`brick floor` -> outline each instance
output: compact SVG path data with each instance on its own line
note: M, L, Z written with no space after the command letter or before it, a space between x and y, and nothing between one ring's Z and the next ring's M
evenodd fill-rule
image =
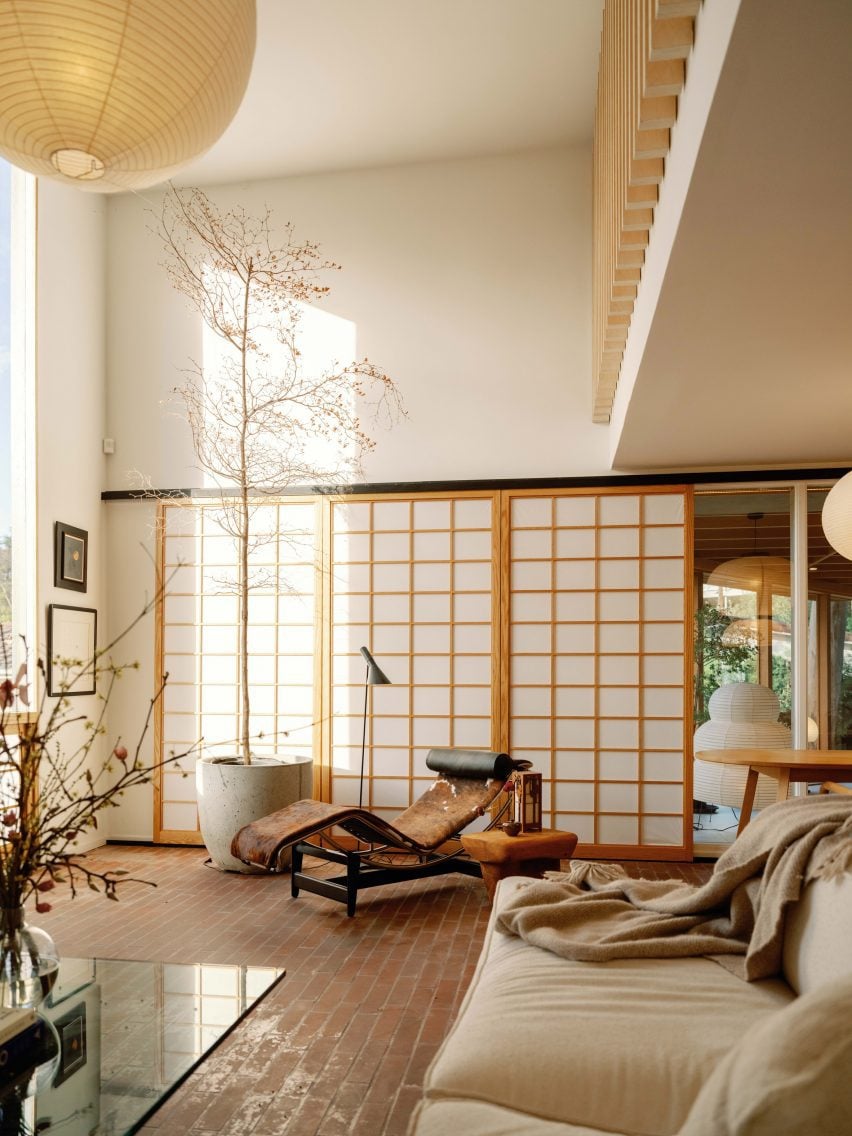
M274 965L286 968L287 975L140 1131L156 1136L403 1136L425 1072L451 1022L471 978L490 913L481 881L458 875L399 884L362 894L355 919L347 919L343 906L306 894L292 901L288 878L223 874L204 865L204 849L113 845L90 855L93 867L123 869L158 886L125 883L119 904L87 891L73 900L59 893L54 911L37 917L66 956ZM631 875L704 882L711 865L633 863L624 865Z

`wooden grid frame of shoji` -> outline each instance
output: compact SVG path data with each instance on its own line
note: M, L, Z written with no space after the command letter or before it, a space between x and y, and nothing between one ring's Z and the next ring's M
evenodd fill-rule
M365 665L358 649L367 645L393 685L371 687L367 728L363 805L391 819L418 798L434 777L424 763L430 747L440 746L491 749L498 741L497 597L496 510L494 494L427 493L347 498L329 501L327 639L330 667L325 675L330 706L327 743L331 759L328 781L328 799L344 804L358 803L364 704Z
M691 704L692 496L688 487L611 487L589 489L395 493L272 502L277 525L302 532L306 547L290 562L275 551L275 569L298 568L302 582L286 594L259 596L254 654L278 666L260 729L289 731L286 751L314 752L316 796L339 803L357 802L366 669L358 648L367 645L394 684L370 690L363 803L390 818L416 800L431 779L424 760L430 747L446 745L501 749L530 760L545 776L546 823L579 833L581 855L676 859L691 855L691 772L687 734ZM162 504L161 569L170 586L158 620L158 673L171 672L163 712L157 727L157 753L190 743L200 736L224 746L227 686L234 688L233 623L213 585L228 559L219 555L212 506L190 502ZM156 784L156 840L198 843L194 783L166 770Z
M158 518L160 570L166 589L157 616L156 673L170 675L155 724L155 751L158 756L184 750L203 737L205 754L235 753L239 729L238 674L236 656L237 598L231 587L236 564L233 541L216 521L217 502L190 501L160 502ZM265 738L252 744L258 754L282 751L295 756L314 756L318 742L315 670L316 664L318 503L310 497L272 499L257 506L255 529L274 535L251 553L249 569L260 576L249 603L253 736L262 731ZM184 760L180 767L160 770L155 779L154 823L155 841L200 844L195 787L192 762Z
M552 492L522 491L505 493L502 511L504 594L502 696L508 717L506 743L513 756L529 758L544 775L545 824L578 833L580 854L677 860L691 855L691 770L687 727L690 720L692 669L688 662L692 600L692 515L690 491L681 487L656 490L624 489Z
M157 1045L159 1073L163 1084L170 1084L196 1064L200 1055L210 1046L211 1038L218 1038L228 1030L228 1023L235 1021L274 981L281 972L272 967L248 967L238 964L196 963L191 970L186 964L166 963L157 964L156 1014L154 1020L141 1023L145 1026L145 1044Z

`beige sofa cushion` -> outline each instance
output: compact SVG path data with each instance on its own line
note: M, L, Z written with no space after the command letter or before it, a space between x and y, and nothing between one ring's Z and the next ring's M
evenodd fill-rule
M808 884L801 899L787 914L784 934L783 965L785 976L794 990L801 994L809 993L824 983L832 983L852 972L852 873L830 879L819 878Z
M788 1004L794 996L785 982L773 980L748 985L709 959L625 960L599 964L572 962L495 931L493 914L480 962L456 1022L427 1074L426 1095L431 1100L463 1097L488 1102L546 1120L645 1136L677 1133L708 1074L756 1021ZM516 889L532 881L514 878L499 883L494 910Z
M413 1119L410 1131L417 1136L613 1136L603 1130L543 1120L483 1102L460 1100L428 1101L421 1104Z
M701 1091L681 1131L682 1136L849 1136L852 1126L852 975L833 984L819 986L815 991L802 995L773 1018L760 1020L721 1062Z

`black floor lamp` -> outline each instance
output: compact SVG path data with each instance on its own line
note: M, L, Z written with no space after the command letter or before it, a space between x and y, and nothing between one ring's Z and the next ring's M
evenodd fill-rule
M360 770L359 789L359 808L362 804L367 718L369 687L376 685L391 685L391 681L378 666L367 647L362 645L360 652L366 661L367 669L365 679L365 690Z

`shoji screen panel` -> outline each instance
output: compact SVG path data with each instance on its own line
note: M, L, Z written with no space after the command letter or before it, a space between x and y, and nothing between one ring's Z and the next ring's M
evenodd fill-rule
M205 754L234 754L239 731L237 641L238 600L234 590L236 555L233 539L219 526L215 505L168 503L162 509L161 544L162 568L166 585L158 645L160 672L169 674L158 733L158 752L166 754L203 738ZM252 594L249 605L249 640L253 738L262 732L265 738L253 741L253 750L259 754L276 752L312 756L315 728L314 680L316 585L315 538L317 506L309 499L263 504L254 518L254 531L261 535L251 553ZM194 778L166 769L159 775L155 822L156 839L174 842L199 842Z
M440 745L489 749L495 736L495 675L493 622L496 616L493 585L497 575L493 533L495 510L491 496L428 496L332 501L330 535L329 605L331 649L330 798L337 803L357 803L364 703L365 665L358 648L367 645L393 685L371 687L366 746L364 804L391 818L419 796L432 778L424 763L429 749Z
M586 853L676 858L689 846L691 810L685 764L685 726L690 681L684 665L691 540L685 491L638 492L616 491L551 494L509 494L509 547L504 562L508 567L509 623L505 677L509 710L509 747L515 757L528 757L544 775L546 820L554 827L577 832Z

